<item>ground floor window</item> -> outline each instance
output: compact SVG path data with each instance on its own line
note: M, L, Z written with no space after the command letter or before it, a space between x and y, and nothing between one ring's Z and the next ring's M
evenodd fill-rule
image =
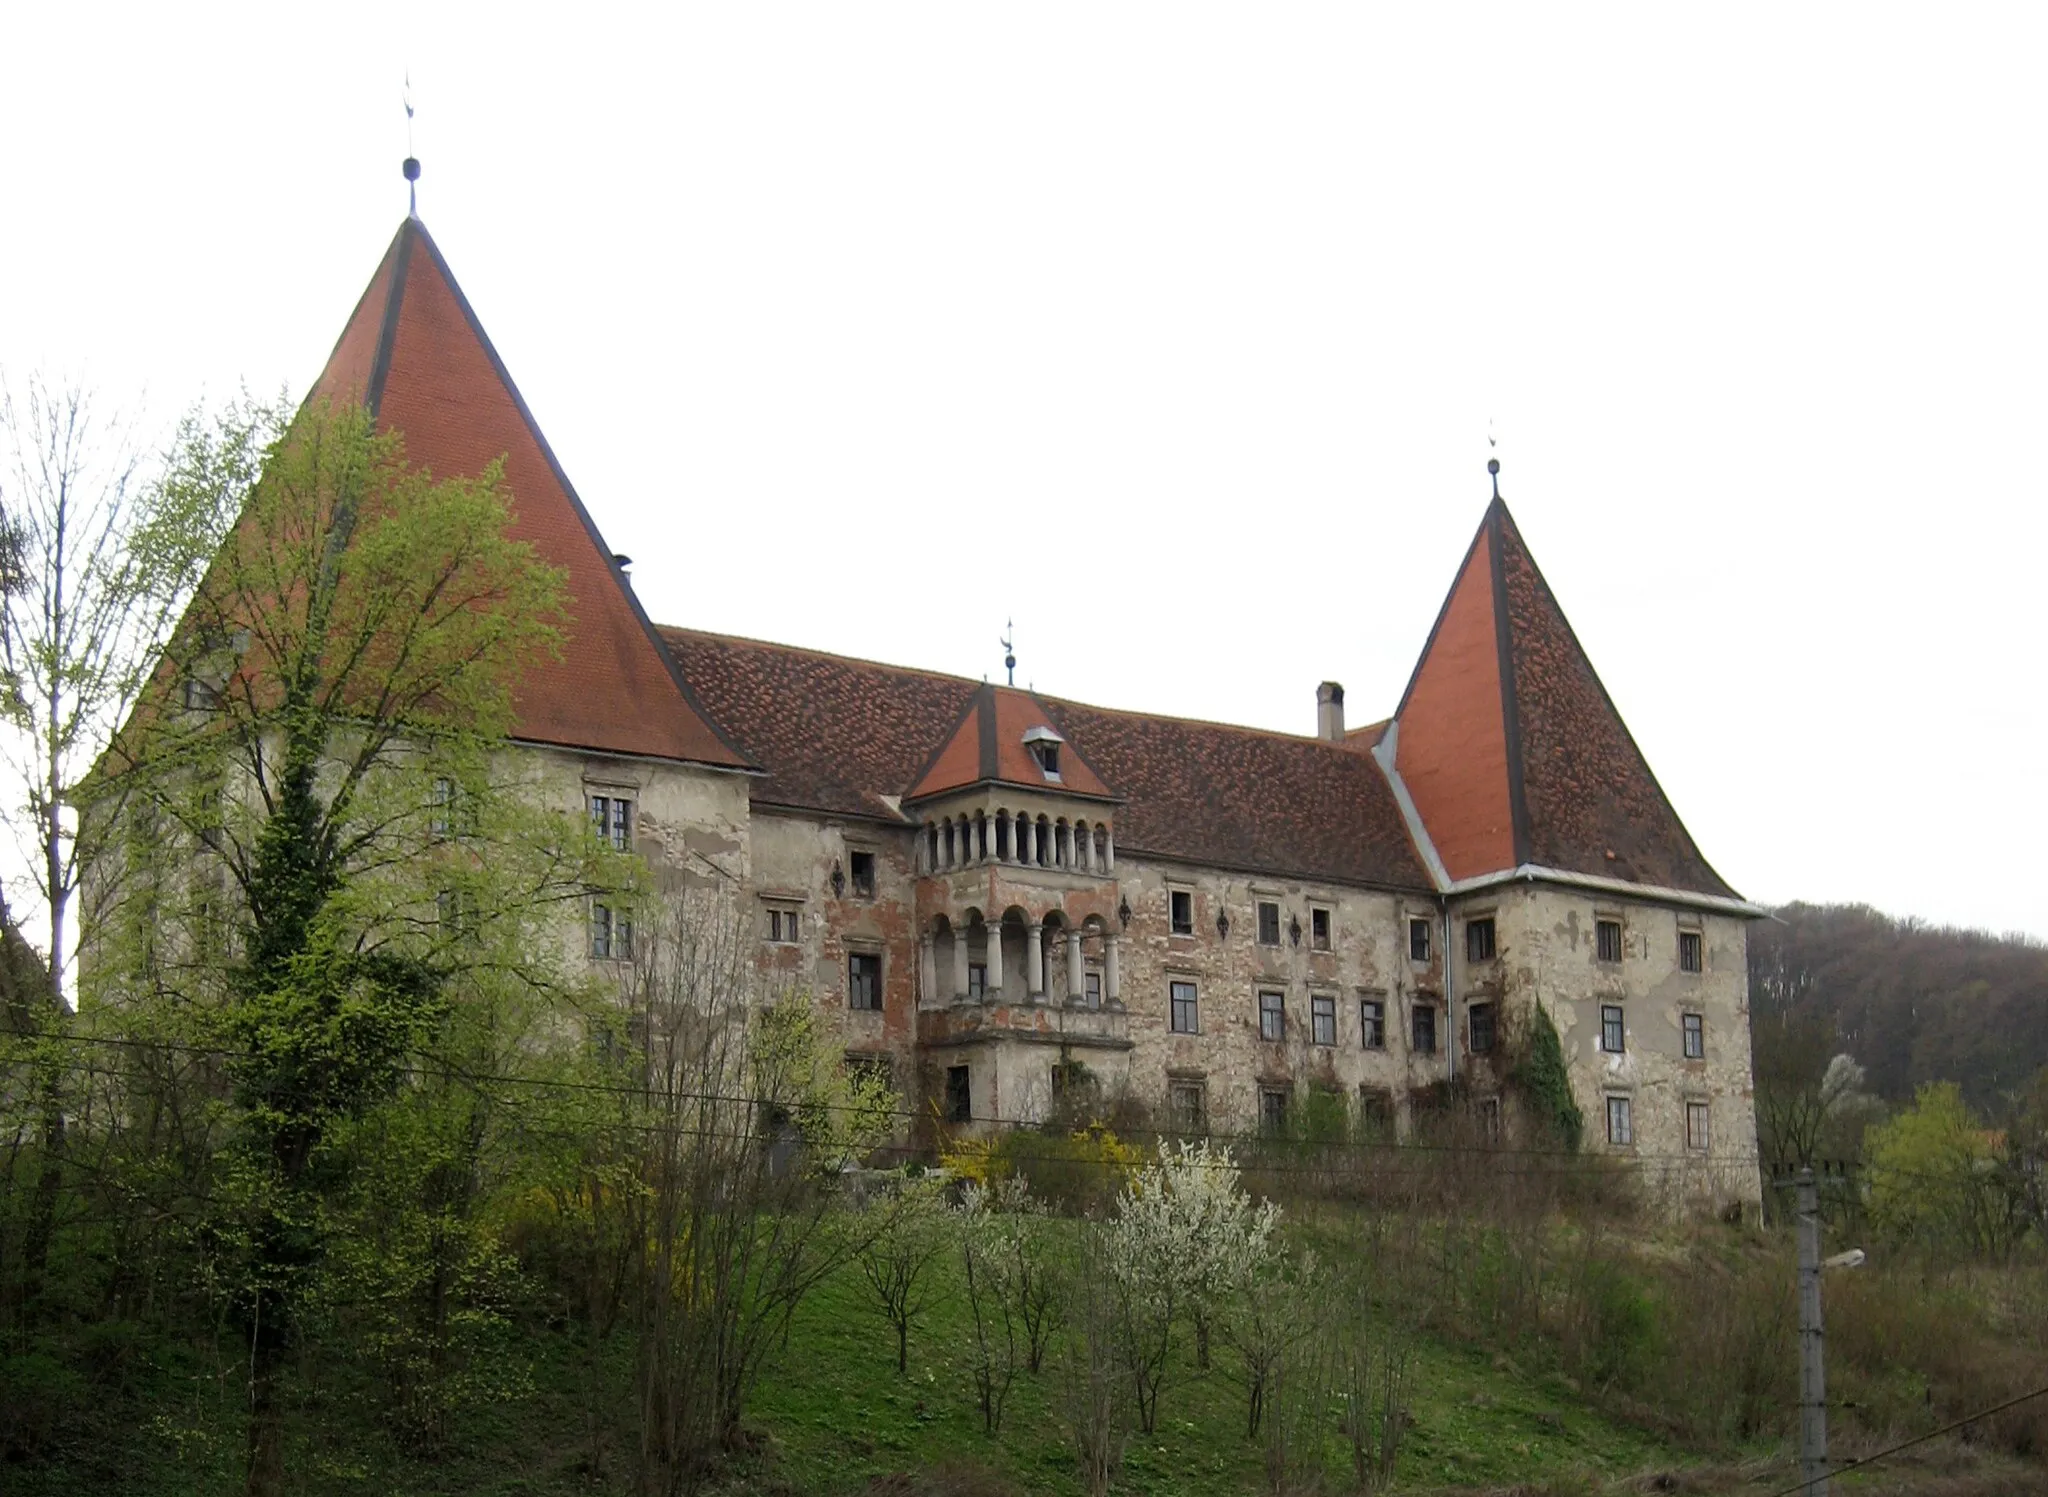
M962 1124L972 1121L971 1069L964 1064L947 1068L945 1093L946 1119L949 1123Z
M1495 1047L1495 1009L1491 1003L1472 1003L1468 1009L1469 1046L1473 1054L1490 1053Z
M1709 1147L1709 1104L1703 1101L1688 1101L1686 1105L1686 1143L1689 1150L1705 1153Z
M1175 1132L1184 1135L1200 1135L1206 1131L1205 1083L1201 1079L1186 1078L1170 1080L1168 1091L1169 1113L1171 1125Z
M1260 1127L1262 1132L1269 1136L1283 1135L1287 1129L1289 1106L1289 1093L1286 1087L1268 1086L1259 1090Z
M1489 1143L1499 1143L1501 1136L1501 1100L1497 1095L1479 1098L1477 1106L1477 1116L1483 1138Z
M1618 1146L1631 1146L1633 1141L1631 1098L1611 1095L1606 1100L1607 1138L1609 1143Z
M1436 1010L1432 1004L1418 1003L1413 1006L1411 1017L1411 1046L1413 1053L1424 1055L1434 1054L1437 1048L1436 1033Z

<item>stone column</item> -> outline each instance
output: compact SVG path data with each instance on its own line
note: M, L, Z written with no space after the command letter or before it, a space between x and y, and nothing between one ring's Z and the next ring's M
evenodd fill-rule
M1026 939L1025 970L1028 995L1035 1000L1042 1000L1045 994L1045 978L1043 956L1042 927L1039 922L1034 921L1027 924L1025 929Z
M1096 829L1091 826L1078 829L1080 833L1077 866L1084 872L1093 873L1097 871L1095 852Z
M1082 931L1077 927L1069 927L1066 932L1067 948L1067 993L1069 1002L1078 1004L1085 1000L1084 961L1082 947Z
M1004 978L1001 922L985 924L987 946L986 963L986 1001L1000 1002Z
M1121 1004L1120 977L1120 938L1113 934L1105 935L1104 999L1106 1005L1115 1006Z
M954 998L956 1002L966 1002L969 995L969 960L968 929L963 925L954 925L953 933Z
M1105 861L1104 872L1113 873L1115 868L1113 830L1109 825L1105 823L1104 830L1104 843Z
M935 962L935 941L933 935L928 932L921 937L920 994L920 1005L926 1008L935 1007L937 1002L937 982Z

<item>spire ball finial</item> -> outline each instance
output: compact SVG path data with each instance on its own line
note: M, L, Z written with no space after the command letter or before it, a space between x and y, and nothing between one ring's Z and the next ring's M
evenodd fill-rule
M1489 458L1487 469L1492 480L1493 492L1493 498L1497 501L1500 497L1498 479L1500 464L1498 458Z

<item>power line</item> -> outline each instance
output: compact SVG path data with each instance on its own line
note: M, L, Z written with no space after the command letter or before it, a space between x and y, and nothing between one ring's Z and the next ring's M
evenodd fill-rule
M1994 1406L1963 1417L1939 1428L1904 1441L1873 1454L1831 1469L1826 1477L1801 1481L1770 1495L1770 1497L1799 1497L1810 1492L1819 1480L1826 1480L1874 1464L1900 1452L2016 1406L2029 1400L2048 1394L2047 1384Z

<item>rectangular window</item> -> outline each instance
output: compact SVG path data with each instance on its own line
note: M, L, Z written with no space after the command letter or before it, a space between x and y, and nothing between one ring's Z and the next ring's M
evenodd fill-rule
M1436 1011L1432 1004L1416 1003L1411 1012L1411 1048L1414 1053L1427 1055L1436 1053Z
M970 963L968 970L968 989L970 998L979 999L985 998L988 992L987 975L987 965L982 963Z
M946 1122L954 1124L964 1124L973 1121L970 1066L957 1065L948 1067L946 1074Z
M1600 1047L1605 1053L1619 1054L1625 1051L1624 1011L1620 1005L1601 1005L1601 1034Z
M1102 996L1102 973L1091 971L1084 975L1084 991L1086 1008L1095 1009L1101 1008Z
M1311 949L1327 951L1332 949L1332 911L1322 908L1311 908Z
M1469 1047L1473 1054L1491 1053L1495 1043L1495 1009L1491 1003L1480 1002L1470 1004L1468 1008Z
M1709 1148L1709 1103L1689 1101L1686 1105L1686 1145L1689 1150L1705 1153Z
M1395 1121L1396 1109L1392 1093L1383 1088L1363 1084L1360 1088L1360 1120L1362 1127L1369 1135L1390 1131Z
M849 859L851 882L854 896L870 900L875 896L876 882L876 856L872 851L857 851L850 852Z
M1613 1096L1606 1099L1607 1138L1609 1143L1618 1146L1628 1146L1633 1144L1631 1100L1626 1097Z
M1259 1095L1261 1132L1269 1136L1285 1135L1288 1123L1289 1091L1283 1087L1260 1087Z
M631 841L632 802L629 798L612 794L593 794L588 797L590 815L597 835L619 851L627 850Z
M433 802L429 815L429 834L437 839L450 836L454 830L454 811L458 791L456 781L445 776L434 779Z
M1205 1085L1201 1080L1181 1079L1169 1083L1169 1099L1170 1121L1175 1132L1185 1135L1200 1135L1206 1131Z
M1178 935L1192 935L1194 927L1193 900L1192 892L1187 890L1172 890L1169 895L1171 927L1172 933Z
M1196 984L1189 981L1172 981L1170 985L1170 1024L1172 1032L1192 1034L1199 1032Z
M1426 964L1432 960L1432 922L1427 917L1410 917L1408 924L1408 942L1411 962Z
M1285 1034L1285 1020L1284 995L1279 991L1261 990L1258 995L1260 1037L1265 1041L1283 1041Z
M1685 1059L1696 1060L1704 1058L1703 1016L1697 1013L1682 1013L1683 1054Z
M1261 946L1278 946L1281 940L1280 927L1280 908L1277 902L1261 901L1257 903L1257 939Z
M630 960L633 954L633 925L630 915L606 902L594 902L591 908L590 927L590 955L595 960Z
M1337 1038L1335 998L1326 996L1311 996L1312 1042L1319 1046L1335 1046Z
M1497 1095L1479 1099L1477 1113L1482 1135L1489 1144L1497 1144L1501 1138L1501 1100Z
M1385 1004L1383 1000L1373 999L1363 999L1360 1004L1362 1044L1366 1049L1383 1049L1385 1045Z
M848 1008L852 1009L878 1011L882 1008L882 959L879 953L856 952L849 954Z
M1467 944L1467 960L1473 963L1494 961L1496 954L1495 923L1492 916L1468 921L1465 928Z
M1697 974L1703 972L1703 934L1697 931L1680 931L1679 936L1679 965L1682 972Z
M848 1076L857 1083L872 1088L893 1089L893 1066L891 1057L887 1054L870 1052L847 1052L844 1058Z
M1601 919L1596 921L1597 957L1601 963L1621 963L1623 951L1621 923L1617 920Z
M193 676L185 681L183 698L186 709L197 711L216 711L221 706L222 692L217 686L208 681Z
M795 944L799 938L798 911L771 906L767 911L767 938L772 944Z

